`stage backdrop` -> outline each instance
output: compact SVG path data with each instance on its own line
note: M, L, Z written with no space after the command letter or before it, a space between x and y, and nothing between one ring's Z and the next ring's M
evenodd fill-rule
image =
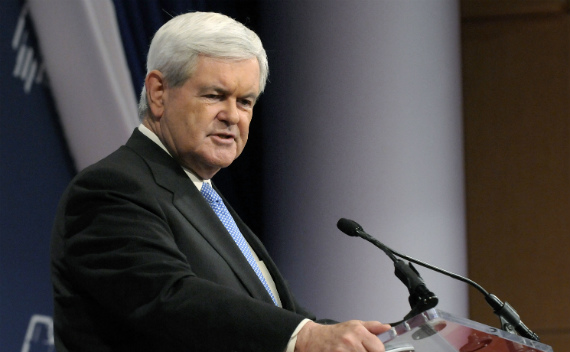
M0 297L0 343L3 351L53 351L51 286L49 280L49 242L52 220L60 194L75 172L121 146L137 124L136 103L144 74L144 56L152 33L172 15L194 10L219 11L239 19L260 34L270 57L270 82L256 109L248 148L233 166L214 179L242 216L270 248L301 300L323 318L399 320L408 310L406 289L392 275L393 265L373 246L342 234L334 227L339 217L349 217L361 223L365 229L394 248L458 272L465 274L464 221L461 148L458 5L456 0L404 1L238 1L34 0L4 0L1 14L0 55L3 84L0 99L6 110L0 136L3 166L1 170ZM420 269L430 288L441 297L441 307L460 316L467 316L465 286Z
M65 0L7 0L3 2L0 53L2 76L6 81L1 90L0 101L5 108L4 123L1 129L1 150L4 166L1 170L0 262L0 344L2 351L53 351L52 299L49 269L49 245L52 222L59 197L72 176L79 170L103 157L124 143L132 131L139 124L136 105L144 74L145 54L152 35L160 25L176 14L197 10L224 12L253 26L257 15L253 2L215 1L210 2L162 0L146 1L77 0L72 2ZM261 213L256 211L260 198L259 153L250 153L232 169L220 174L216 181L254 229L260 231ZM253 184L257 190L251 191Z
M369 233L398 251L462 274L466 274L460 63L459 3L453 0L408 1L404 0L300 1L264 2L263 16L265 41L272 66L271 84L264 99L270 109L264 126L265 168L271 171L265 181L266 227L270 247L299 297L319 315L340 319L378 319L389 322L400 320L409 310L407 289L393 274L393 264L379 249L361 239L348 237L335 228L337 220L344 216L357 221ZM440 297L440 307L459 316L467 316L467 285L419 267L428 287Z
M3 0L0 15L0 73L3 83L0 88L0 104L2 108L2 123L0 129L0 149L2 165L0 171L0 349L7 352L24 351L50 351L53 345L51 325L52 308L49 263L49 246L51 225L57 202L63 190L75 171L69 157L51 95L43 59L39 52L29 14L29 8L17 0Z

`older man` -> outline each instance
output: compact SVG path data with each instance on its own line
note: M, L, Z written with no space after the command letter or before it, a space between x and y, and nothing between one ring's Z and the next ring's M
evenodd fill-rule
M80 173L71 183L62 198L55 221L52 243L52 265L55 309L54 318L57 351L355 351L383 351L384 347L376 336L389 326L376 322L352 321L329 325L317 323L313 315L299 306L263 245L219 194L210 180L220 169L229 166L241 153L246 144L254 106L265 85L268 70L266 54L257 35L239 23L223 15L211 13L190 13L173 18L158 31L152 41L147 62L147 74L139 108L142 122L125 145L111 155Z

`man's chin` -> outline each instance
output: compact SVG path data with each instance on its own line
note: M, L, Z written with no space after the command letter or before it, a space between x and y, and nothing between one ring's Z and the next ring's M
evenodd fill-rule
M219 171L219 170L227 167L230 166L237 157L238 156L227 156L223 158L215 158L207 161L206 166L212 170L216 170L215 172Z

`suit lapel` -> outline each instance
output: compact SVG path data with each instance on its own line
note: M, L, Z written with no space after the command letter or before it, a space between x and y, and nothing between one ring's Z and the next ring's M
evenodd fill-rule
M252 297L263 300L269 303L274 303L259 279L226 229L205 199L175 160L139 131L136 128L127 145L145 159L153 174L157 184L173 193L173 204L186 218L189 222L210 244L229 265ZM228 206L233 216L236 216L232 209ZM241 231L240 221L236 218ZM247 241L251 239L246 237Z
M295 311L293 298L289 289L283 277L264 246L259 239L253 232L241 219L238 215L228 203L222 194L217 189L215 190L219 193L243 235L246 239L259 258L259 259L263 261L271 275L275 283L283 308L290 310Z

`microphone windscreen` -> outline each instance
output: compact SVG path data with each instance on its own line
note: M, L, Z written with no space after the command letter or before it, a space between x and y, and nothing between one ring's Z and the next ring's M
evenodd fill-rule
M337 224L337 228L341 231L350 236L355 237L359 237L357 230L362 230L361 226L359 224L352 220L344 218L342 218L338 220Z

